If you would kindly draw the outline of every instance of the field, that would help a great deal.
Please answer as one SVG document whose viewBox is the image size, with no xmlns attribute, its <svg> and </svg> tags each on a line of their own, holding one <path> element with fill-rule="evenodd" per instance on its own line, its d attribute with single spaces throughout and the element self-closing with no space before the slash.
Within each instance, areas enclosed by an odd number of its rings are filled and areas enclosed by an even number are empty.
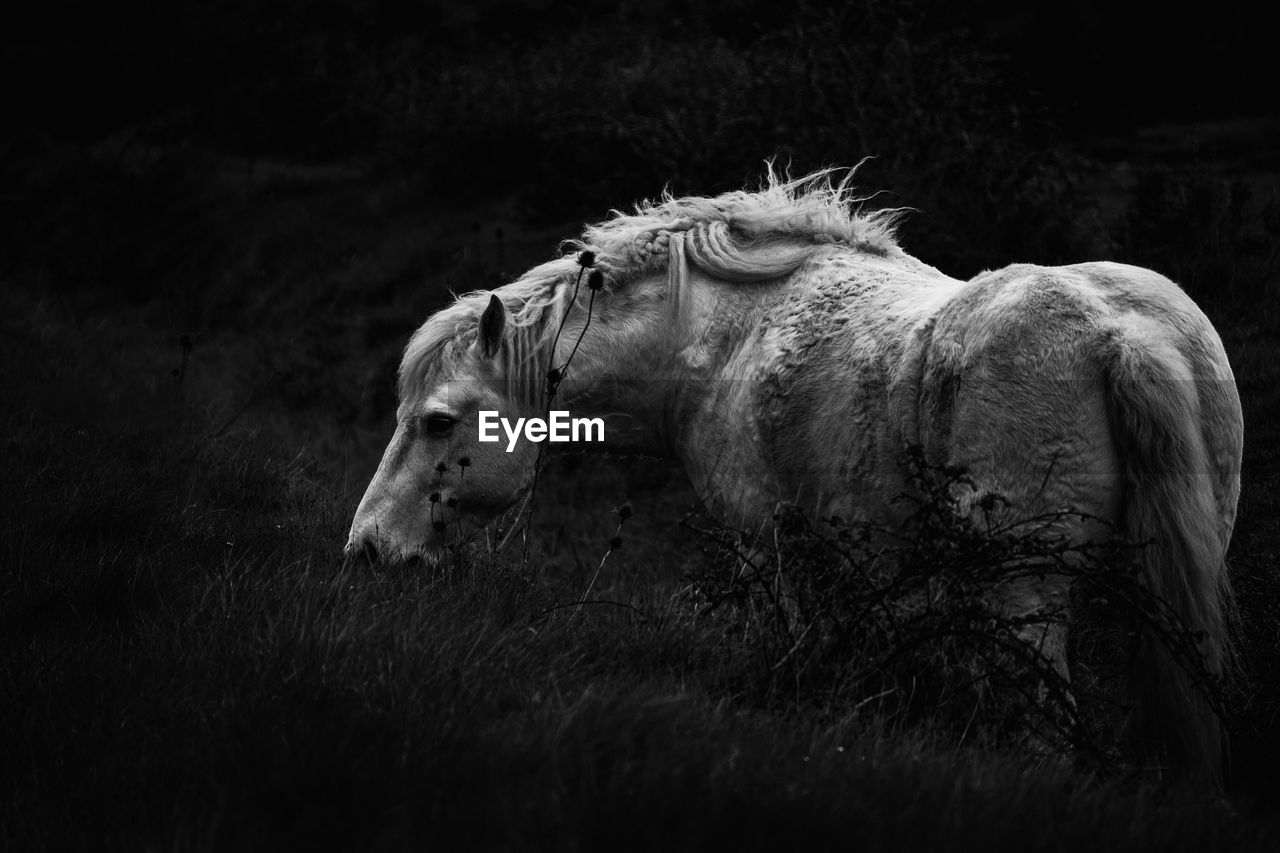
<svg viewBox="0 0 1280 853">
<path fill-rule="evenodd" d="M 703 849 L 854 845 L 866 849 L 1274 849 L 1280 841 L 1280 633 L 1280 309 L 1278 165 L 1267 160 L 1275 122 L 1198 122 L 1205 143 L 1179 147 L 1178 116 L 1148 115 L 1149 128 L 1079 129 L 1070 110 L 1011 100 L 1010 66 L 972 34 L 930 26 L 924 14 L 832 20 L 805 4 L 795 27 L 767 28 L 756 5 L 742 2 L 742 29 L 574 7 L 583 17 L 566 30 L 535 10 L 489 35 L 509 49 L 420 61 L 427 46 L 472 51 L 501 7 L 482 4 L 478 23 L 455 11 L 402 39 L 372 24 L 345 46 L 318 23 L 202 27 L 198 1 L 180 31 L 190 56 L 143 50 L 135 61 L 139 80 L 161 54 L 200 92 L 202 63 L 277 37 L 314 63 L 238 59 L 223 96 L 172 104 L 169 91 L 118 96 L 109 133 L 25 132 L 3 140 L 0 275 L 0 483 L 0 847 L 7 849 Z M 1233 759 L 1224 797 L 1058 756 L 1032 756 L 981 726 L 959 738 L 942 719 L 902 718 L 834 691 L 780 689 L 749 638 L 706 614 L 691 582 L 711 565 L 707 540 L 680 523 L 698 504 L 679 467 L 667 461 L 561 456 L 548 466 L 527 550 L 478 540 L 436 571 L 355 567 L 340 558 L 351 516 L 393 426 L 395 365 L 408 334 L 453 292 L 496 286 L 552 254 L 585 223 L 661 190 L 712 192 L 754 181 L 768 155 L 792 160 L 796 171 L 871 154 L 858 182 L 914 209 L 900 235 L 907 250 L 957 276 L 1017 260 L 1050 263 L 1106 257 L 1148 265 L 1180 281 L 1216 323 L 1235 369 L 1247 420 L 1243 494 L 1229 562 L 1240 603 L 1240 676 L 1227 694 Z M 626 506 L 634 511 L 581 606 Z M 864 27 L 836 48 L 814 33 Z M 624 23 L 637 36 L 620 48 L 607 33 Z M 835 79 L 847 98 L 834 105 L 821 79 Z"/>
</svg>

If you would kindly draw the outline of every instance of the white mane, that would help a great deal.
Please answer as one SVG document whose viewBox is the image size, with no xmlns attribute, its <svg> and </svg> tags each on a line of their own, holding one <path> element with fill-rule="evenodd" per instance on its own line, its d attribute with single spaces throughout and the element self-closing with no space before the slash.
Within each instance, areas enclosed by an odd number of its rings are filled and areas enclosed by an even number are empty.
<svg viewBox="0 0 1280 853">
<path fill-rule="evenodd" d="M 666 193 L 656 201 L 639 203 L 633 215 L 614 210 L 608 220 L 585 228 L 582 238 L 565 243 L 568 251 L 559 258 L 533 268 L 514 282 L 495 291 L 507 310 L 507 346 L 503 348 L 503 374 L 523 398 L 539 392 L 548 366 L 548 350 L 575 287 L 578 252 L 591 251 L 612 290 L 636 278 L 665 270 L 668 274 L 672 309 L 678 313 L 689 264 L 722 281 L 743 283 L 773 280 L 789 275 L 821 248 L 836 243 L 879 255 L 898 250 L 892 229 L 900 211 L 892 209 L 863 212 L 856 207 L 867 199 L 855 196 L 850 184 L 855 168 L 833 183 L 834 169 L 825 169 L 797 179 L 782 180 L 769 164 L 762 189 L 754 192 L 734 191 L 714 197 L 674 197 Z M 409 400 L 426 390 L 436 372 L 448 366 L 474 341 L 478 318 L 487 303 L 490 291 L 469 293 L 433 316 L 413 335 L 405 351 L 398 380 L 401 400 Z M 586 287 L 577 296 L 585 299 Z"/>
</svg>

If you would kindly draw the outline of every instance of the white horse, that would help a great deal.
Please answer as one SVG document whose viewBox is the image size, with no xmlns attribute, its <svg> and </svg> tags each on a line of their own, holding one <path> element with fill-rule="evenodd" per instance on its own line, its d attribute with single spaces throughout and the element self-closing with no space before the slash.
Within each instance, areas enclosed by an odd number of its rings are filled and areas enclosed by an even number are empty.
<svg viewBox="0 0 1280 853">
<path fill-rule="evenodd" d="M 908 488 L 903 447 L 922 445 L 930 462 L 965 467 L 976 485 L 963 507 L 996 491 L 1021 518 L 1070 508 L 1083 517 L 1066 533 L 1083 541 L 1109 534 L 1083 516 L 1109 520 L 1132 541 L 1154 541 L 1141 555 L 1146 581 L 1190 628 L 1207 633 L 1200 649 L 1211 672 L 1223 669 L 1231 598 L 1224 566 L 1238 499 L 1243 427 L 1238 394 L 1222 343 L 1204 314 L 1173 282 L 1147 269 L 1105 262 L 1058 267 L 1015 265 L 960 282 L 906 254 L 894 241 L 892 211 L 858 212 L 846 180 L 833 184 L 828 171 L 786 182 L 770 173 L 761 191 L 661 200 L 587 228 L 572 250 L 492 292 L 469 294 L 430 318 L 410 339 L 400 368 L 398 426 L 354 517 L 346 551 L 378 559 L 435 556 L 469 524 L 476 530 L 518 501 L 535 479 L 537 444 L 478 441 L 479 411 L 495 411 L 510 419 L 545 415 L 548 371 L 555 370 L 556 408 L 605 420 L 603 449 L 678 458 L 708 510 L 741 529 L 767 524 L 780 501 L 793 502 L 817 516 L 886 521 L 895 497 Z M 1154 729 L 1163 761 L 1214 778 L 1221 758 L 1217 718 L 1161 643 L 1141 642 L 1133 673 L 1139 720 Z M 1051 578 L 1006 594 L 1009 609 L 1025 614 L 1064 603 L 1067 582 Z M 1032 640 L 1065 673 L 1063 628 L 1047 622 Z M 593 253 L 599 291 L 583 285 L 578 251 Z"/>
</svg>

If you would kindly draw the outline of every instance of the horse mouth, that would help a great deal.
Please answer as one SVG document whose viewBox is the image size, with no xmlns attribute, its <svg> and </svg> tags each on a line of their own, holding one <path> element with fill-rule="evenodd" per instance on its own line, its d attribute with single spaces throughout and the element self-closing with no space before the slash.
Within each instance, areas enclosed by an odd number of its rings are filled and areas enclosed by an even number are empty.
<svg viewBox="0 0 1280 853">
<path fill-rule="evenodd" d="M 369 539 L 360 540 L 350 539 L 343 549 L 343 560 L 348 563 L 380 568 L 424 568 L 433 569 L 443 561 L 447 548 L 443 543 L 422 543 L 414 547 L 398 548 L 385 541 L 379 542 Z"/>
</svg>

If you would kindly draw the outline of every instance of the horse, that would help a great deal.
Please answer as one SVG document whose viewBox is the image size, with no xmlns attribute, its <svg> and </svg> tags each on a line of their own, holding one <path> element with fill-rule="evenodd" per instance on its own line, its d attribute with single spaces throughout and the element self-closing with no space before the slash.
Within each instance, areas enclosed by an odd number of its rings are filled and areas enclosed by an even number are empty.
<svg viewBox="0 0 1280 853">
<path fill-rule="evenodd" d="M 407 343 L 398 374 L 397 426 L 353 519 L 345 553 L 374 560 L 438 559 L 444 548 L 488 524 L 527 495 L 540 467 L 541 444 L 479 441 L 480 413 L 531 418 L 548 413 L 552 398 L 568 412 L 602 418 L 605 441 L 582 449 L 663 456 L 679 460 L 707 511 L 739 529 L 761 529 L 784 501 L 819 517 L 890 521 L 896 497 L 906 489 L 905 448 L 921 448 L 928 459 L 969 473 L 958 511 L 976 513 L 985 495 L 1001 495 L 1000 511 L 1032 514 L 1073 509 L 1057 533 L 1087 543 L 1121 531 L 1129 541 L 1149 542 L 1138 557 L 1142 579 L 1201 640 L 1198 651 L 1212 674 L 1228 667 L 1232 596 L 1224 564 L 1240 490 L 1243 420 L 1233 373 L 1218 334 L 1193 301 L 1170 279 L 1144 268 L 1106 261 L 1051 267 L 1017 264 L 959 281 L 906 253 L 896 239 L 899 210 L 871 210 L 832 169 L 789 180 L 769 168 L 760 188 L 707 197 L 662 196 L 588 227 L 556 257 L 491 292 L 469 293 L 426 320 Z M 1221 722 L 1191 678 L 1161 642 L 1139 641 L 1129 676 L 1140 720 L 1155 733 L 1157 759 L 1176 771 L 1217 780 L 1221 765 Z M 1004 593 L 1010 613 L 1037 613 L 1067 601 L 1069 581 L 1051 576 Z M 1055 620 L 1027 638 L 1065 676 L 1066 628 Z"/>
</svg>

